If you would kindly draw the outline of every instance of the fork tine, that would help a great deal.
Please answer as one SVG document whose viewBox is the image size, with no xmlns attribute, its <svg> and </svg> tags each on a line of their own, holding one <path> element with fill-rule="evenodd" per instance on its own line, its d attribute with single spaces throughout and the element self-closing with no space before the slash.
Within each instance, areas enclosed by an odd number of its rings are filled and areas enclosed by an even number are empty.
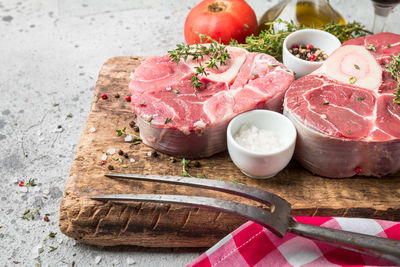
<svg viewBox="0 0 400 267">
<path fill-rule="evenodd" d="M 281 238 L 287 231 L 287 227 L 283 224 L 274 220 L 274 216 L 266 210 L 260 208 L 231 201 L 219 199 L 204 197 L 180 195 L 167 195 L 145 194 L 112 194 L 108 195 L 91 196 L 91 199 L 102 201 L 118 201 L 125 202 L 123 201 L 144 202 L 163 203 L 176 204 L 208 209 L 232 214 L 255 222 L 267 228 Z"/>
<path fill-rule="evenodd" d="M 175 176 L 144 175 L 142 174 L 131 174 L 114 173 L 110 174 L 105 174 L 105 176 L 111 178 L 132 179 L 136 180 L 160 182 L 206 189 L 216 191 L 222 192 L 242 197 L 256 201 L 269 206 L 271 208 L 271 212 L 281 212 L 290 214 L 290 203 L 275 194 L 252 187 L 240 184 L 235 184 L 231 182 L 227 182 L 208 179 L 190 178 Z"/>
</svg>

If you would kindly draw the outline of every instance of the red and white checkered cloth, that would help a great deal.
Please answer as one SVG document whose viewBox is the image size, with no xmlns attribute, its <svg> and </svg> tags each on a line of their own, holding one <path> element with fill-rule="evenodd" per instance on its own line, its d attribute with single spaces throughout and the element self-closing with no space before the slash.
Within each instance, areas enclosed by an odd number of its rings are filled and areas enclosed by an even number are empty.
<svg viewBox="0 0 400 267">
<path fill-rule="evenodd" d="M 219 266 L 239 267 L 246 266 L 355 266 L 364 266 L 368 265 L 377 266 L 397 266 L 393 263 L 335 247 L 288 233 L 283 238 L 279 238 L 268 230 L 253 222 L 247 222 L 230 234 L 204 253 L 190 264 L 188 266 L 198 267 Z M 382 220 L 351 218 L 311 217 L 294 217 L 299 222 L 372 235 L 388 238 L 400 240 L 400 222 L 394 222 Z"/>
</svg>

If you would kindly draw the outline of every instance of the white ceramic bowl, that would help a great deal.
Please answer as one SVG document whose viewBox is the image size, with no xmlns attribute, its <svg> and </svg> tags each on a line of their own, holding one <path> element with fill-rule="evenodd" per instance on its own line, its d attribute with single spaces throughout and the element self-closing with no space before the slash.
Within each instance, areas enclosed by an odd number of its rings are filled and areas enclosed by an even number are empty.
<svg viewBox="0 0 400 267">
<path fill-rule="evenodd" d="M 310 44 L 314 46 L 323 50 L 328 56 L 334 51 L 341 46 L 340 41 L 333 35 L 327 32 L 321 30 L 313 29 L 305 29 L 296 31 L 288 35 L 285 39 L 283 45 L 283 62 L 286 67 L 290 69 L 296 73 L 296 78 L 302 77 L 312 72 L 317 69 L 322 65 L 324 61 L 320 62 L 316 62 L 303 60 L 293 55 L 289 51 L 293 46 L 295 44 L 303 44 L 305 45 Z"/>
<path fill-rule="evenodd" d="M 232 119 L 227 128 L 227 144 L 230 157 L 236 166 L 246 175 L 253 178 L 268 178 L 274 176 L 280 171 L 287 166 L 293 155 L 296 138 L 296 129 L 290 120 L 282 114 L 273 111 L 265 110 L 253 110 L 239 115 Z M 282 148 L 272 153 L 268 151 L 262 152 L 254 152 L 240 145 L 235 141 L 233 136 L 237 133 L 243 124 L 252 124 L 258 128 L 277 132 L 279 135 L 283 144 Z"/>
</svg>

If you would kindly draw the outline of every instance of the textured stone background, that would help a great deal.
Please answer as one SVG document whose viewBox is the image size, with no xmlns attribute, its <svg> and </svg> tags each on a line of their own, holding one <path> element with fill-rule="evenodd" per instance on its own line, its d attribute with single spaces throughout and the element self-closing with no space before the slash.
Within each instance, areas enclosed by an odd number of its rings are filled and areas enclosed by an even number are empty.
<svg viewBox="0 0 400 267">
<path fill-rule="evenodd" d="M 190 8 L 200 1 L 192 0 L 181 1 L 165 0 L 136 0 L 132 1 L 122 0 L 35 0 L 27 1 L 0 0 L 0 198 L 0 266 L 35 266 L 38 262 L 43 266 L 71 266 L 73 262 L 78 266 L 128 266 L 180 266 L 190 262 L 205 250 L 195 249 L 153 249 L 130 247 L 104 248 L 80 244 L 60 233 L 58 227 L 59 204 L 74 154 L 89 108 L 97 75 L 103 63 L 110 57 L 126 55 L 160 55 L 173 48 L 177 42 L 183 42 L 183 28 L 184 20 Z M 368 26 L 372 24 L 372 6 L 370 1 L 330 1 L 349 20 L 359 20 Z M 259 0 L 248 0 L 259 16 L 277 1 Z M 400 15 L 398 6 L 389 18 L 388 30 L 400 33 Z M 40 213 L 32 222 L 20 218 L 26 209 L 34 209 L 41 206 Z M 22 180 L 26 182 L 32 178 L 36 179 L 37 187 L 18 187 L 18 182 Z M 44 240 L 50 232 L 56 233 L 55 237 Z M 46 213 L 50 222 L 42 220 Z M 51 246 L 58 248 L 51 252 Z M 66 118 L 70 112 L 72 117 Z"/>
</svg>

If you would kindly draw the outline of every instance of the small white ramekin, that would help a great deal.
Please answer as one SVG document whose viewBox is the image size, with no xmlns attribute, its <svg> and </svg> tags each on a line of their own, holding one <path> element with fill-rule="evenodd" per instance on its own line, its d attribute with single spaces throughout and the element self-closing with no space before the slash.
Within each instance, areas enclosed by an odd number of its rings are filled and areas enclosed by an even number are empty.
<svg viewBox="0 0 400 267">
<path fill-rule="evenodd" d="M 290 120 L 282 114 L 273 111 L 265 110 L 253 110 L 241 114 L 232 119 L 227 128 L 227 143 L 229 155 L 236 166 L 246 175 L 253 178 L 268 178 L 274 176 L 280 171 L 287 166 L 293 155 L 296 141 L 296 129 Z M 260 129 L 264 129 L 270 131 L 274 131 L 278 133 L 284 144 L 282 148 L 277 151 L 273 152 L 266 151 L 261 153 L 252 151 L 240 145 L 235 141 L 233 136 L 237 133 L 243 124 L 251 124 Z"/>
<path fill-rule="evenodd" d="M 320 62 L 308 61 L 298 58 L 288 51 L 296 44 L 303 44 L 305 45 L 310 44 L 322 50 L 329 56 L 334 51 L 341 46 L 340 40 L 333 35 L 327 32 L 321 30 L 313 29 L 302 29 L 294 32 L 288 35 L 285 39 L 283 45 L 283 64 L 288 68 L 296 73 L 296 78 L 299 78 L 311 73 L 322 65 L 324 61 Z"/>
</svg>

